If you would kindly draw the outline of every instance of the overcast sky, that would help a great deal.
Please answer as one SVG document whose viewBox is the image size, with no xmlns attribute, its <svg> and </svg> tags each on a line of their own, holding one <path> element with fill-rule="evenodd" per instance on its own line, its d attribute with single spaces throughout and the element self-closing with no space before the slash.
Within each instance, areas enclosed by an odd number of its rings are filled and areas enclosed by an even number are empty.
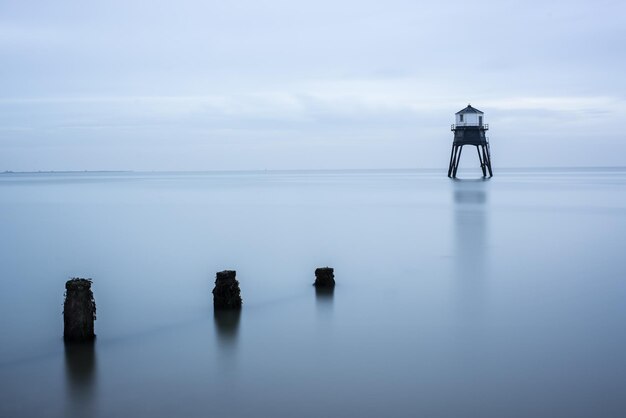
<svg viewBox="0 0 626 418">
<path fill-rule="evenodd" d="M 262 1 L 152 0 L 58 1 L 0 0 L 0 170 L 180 170 L 366 168 L 447 168 L 455 112 L 470 103 L 486 113 L 495 167 L 626 165 L 626 140 L 622 126 L 626 123 L 626 2 L 620 0 L 433 1 L 368 0 Z"/>
</svg>

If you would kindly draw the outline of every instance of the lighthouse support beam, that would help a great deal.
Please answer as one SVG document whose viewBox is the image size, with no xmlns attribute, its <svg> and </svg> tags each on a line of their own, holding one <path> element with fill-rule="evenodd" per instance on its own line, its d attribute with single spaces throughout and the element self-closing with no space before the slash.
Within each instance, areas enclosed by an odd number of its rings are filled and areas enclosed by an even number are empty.
<svg viewBox="0 0 626 418">
<path fill-rule="evenodd" d="M 452 146 L 448 173 L 448 177 L 452 177 L 456 163 L 457 154 L 458 150 L 458 146 L 454 144 Z"/>
<path fill-rule="evenodd" d="M 454 164 L 454 169 L 452 172 L 452 177 L 455 178 L 456 178 L 456 172 L 459 168 L 459 163 L 461 160 L 461 152 L 463 152 L 463 145 L 457 145 L 457 148 L 459 151 L 456 157 L 456 161 Z"/>
<path fill-rule="evenodd" d="M 486 177 L 486 169 L 485 165 L 486 165 L 485 161 L 482 155 L 481 154 L 480 146 L 476 144 L 476 148 L 479 159 L 481 170 L 483 174 L 483 177 Z"/>
<path fill-rule="evenodd" d="M 482 145 L 483 161 L 484 159 L 485 163 L 487 169 L 489 173 L 489 177 L 493 176 L 491 164 L 491 160 L 490 155 L 489 146 L 487 143 L 486 145 Z"/>
<path fill-rule="evenodd" d="M 453 167 L 453 163 L 455 147 L 454 144 L 451 149 L 451 153 L 450 157 L 448 173 L 448 177 L 451 177 L 452 167 Z"/>
<path fill-rule="evenodd" d="M 476 145 L 477 152 L 483 177 L 493 177 L 489 146 L 488 144 L 482 144 L 480 145 Z M 453 144 L 451 151 L 448 173 L 448 177 L 452 178 L 456 178 L 458 169 L 459 168 L 462 150 L 464 144 Z"/>
</svg>

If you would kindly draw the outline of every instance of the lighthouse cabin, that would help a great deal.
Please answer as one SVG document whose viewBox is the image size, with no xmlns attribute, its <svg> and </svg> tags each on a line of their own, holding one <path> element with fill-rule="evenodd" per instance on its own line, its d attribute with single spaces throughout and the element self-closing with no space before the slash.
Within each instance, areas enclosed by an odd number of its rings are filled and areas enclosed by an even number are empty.
<svg viewBox="0 0 626 418">
<path fill-rule="evenodd" d="M 483 112 L 475 108 L 470 105 L 469 105 L 455 114 L 456 120 L 455 125 L 459 127 L 472 126 L 483 126 Z"/>
</svg>

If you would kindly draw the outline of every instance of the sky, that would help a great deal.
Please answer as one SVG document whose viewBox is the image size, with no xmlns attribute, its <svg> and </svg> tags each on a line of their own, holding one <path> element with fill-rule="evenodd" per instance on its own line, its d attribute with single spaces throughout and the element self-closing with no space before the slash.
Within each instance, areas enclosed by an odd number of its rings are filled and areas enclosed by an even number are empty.
<svg viewBox="0 0 626 418">
<path fill-rule="evenodd" d="M 310 1 L 257 0 L 249 1 L 156 0 L 58 1 L 0 0 L 0 171 L 75 170 L 200 170 L 447 168 L 455 112 L 470 104 L 486 113 L 494 167 L 626 166 L 626 140 L 621 126 L 626 124 L 626 4 L 623 0 L 513 1 L 320 0 Z M 467 158 L 460 166 L 478 163 Z"/>
</svg>

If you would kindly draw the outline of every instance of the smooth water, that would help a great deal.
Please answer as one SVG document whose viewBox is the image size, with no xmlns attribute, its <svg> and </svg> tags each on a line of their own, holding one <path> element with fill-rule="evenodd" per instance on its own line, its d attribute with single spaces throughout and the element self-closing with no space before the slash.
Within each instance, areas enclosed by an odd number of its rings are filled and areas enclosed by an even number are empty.
<svg viewBox="0 0 626 418">
<path fill-rule="evenodd" d="M 0 417 L 319 417 L 323 416 L 394 417 L 622 417 L 626 410 L 626 169 L 585 170 L 499 171 L 493 179 L 452 181 L 440 172 L 396 171 L 340 172 L 0 174 Z M 93 278 L 98 313 L 95 345 L 65 346 L 62 339 L 62 305 L 65 280 L 74 276 Z M 214 316 L 211 291 L 216 270 L 236 269 L 245 305 L 240 314 Z M 334 266 L 337 284 L 334 295 L 317 295 L 312 285 L 315 267 Z"/>
</svg>

